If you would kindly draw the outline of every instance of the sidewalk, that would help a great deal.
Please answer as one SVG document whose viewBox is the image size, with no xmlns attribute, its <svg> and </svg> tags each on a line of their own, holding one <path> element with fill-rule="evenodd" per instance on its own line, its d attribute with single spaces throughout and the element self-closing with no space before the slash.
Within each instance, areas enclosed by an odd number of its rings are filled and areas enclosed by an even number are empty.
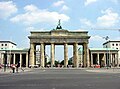
<svg viewBox="0 0 120 89">
<path fill-rule="evenodd" d="M 86 71 L 90 72 L 103 73 L 120 73 L 120 68 L 107 68 L 109 69 L 105 68 L 89 68 L 91 69 L 86 69 Z"/>
<path fill-rule="evenodd" d="M 0 74 L 8 74 L 13 73 L 13 70 L 10 68 L 6 68 L 6 71 L 4 68 L 0 68 Z M 18 73 L 30 71 L 32 69 L 28 68 L 18 68 Z M 15 69 L 14 73 L 17 73 L 16 68 Z"/>
<path fill-rule="evenodd" d="M 88 72 L 101 73 L 120 73 L 120 68 L 107 68 L 109 69 L 105 68 L 26 68 L 22 67 L 24 68 L 20 68 L 18 69 L 18 73 L 20 73 L 30 71 L 37 69 L 49 69 L 47 70 L 56 69 L 54 70 L 58 69 L 63 70 L 61 69 L 66 69 L 79 70 L 83 69 L 84 70 Z M 13 70 L 10 68 L 6 68 L 6 71 L 4 71 L 4 68 L 0 68 L 0 74 L 9 74 L 13 73 Z M 15 68 L 15 73 L 17 73 L 16 70 Z"/>
</svg>

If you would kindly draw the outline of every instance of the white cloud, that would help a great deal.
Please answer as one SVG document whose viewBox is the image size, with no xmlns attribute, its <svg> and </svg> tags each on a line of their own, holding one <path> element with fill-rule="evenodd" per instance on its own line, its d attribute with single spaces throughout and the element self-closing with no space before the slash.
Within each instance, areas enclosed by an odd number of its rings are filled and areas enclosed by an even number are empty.
<svg viewBox="0 0 120 89">
<path fill-rule="evenodd" d="M 45 10 L 38 9 L 36 6 L 32 5 L 26 5 L 28 6 L 24 7 L 25 13 L 24 14 L 20 14 L 10 19 L 10 21 L 15 22 L 21 22 L 28 25 L 39 23 L 44 23 L 42 22 L 53 24 L 57 22 L 59 18 L 60 19 L 64 22 L 64 21 L 68 21 L 70 19 L 67 15 L 63 14 L 59 14 L 58 12 L 52 12 Z"/>
<path fill-rule="evenodd" d="M 41 28 L 42 29 L 37 29 L 31 26 L 29 27 L 28 28 L 27 26 L 26 31 L 30 32 L 31 31 L 45 31 L 45 29 Z"/>
<path fill-rule="evenodd" d="M 70 8 L 68 6 L 64 5 L 63 4 L 61 11 L 66 11 Z"/>
<path fill-rule="evenodd" d="M 5 19 L 12 15 L 13 14 L 17 12 L 17 8 L 15 4 L 11 1 L 7 1 L 9 2 L 0 2 L 0 19 L 3 19 L 1 18 Z"/>
<path fill-rule="evenodd" d="M 86 0 L 84 4 L 85 4 L 85 6 L 89 5 L 95 2 L 97 2 L 97 0 Z"/>
<path fill-rule="evenodd" d="M 102 28 L 107 29 L 109 28 L 110 30 L 110 28 L 118 26 L 119 21 L 120 23 L 120 18 L 119 14 L 113 11 L 113 9 L 109 8 L 103 11 L 102 9 L 101 13 L 104 15 L 97 17 L 97 18 L 95 23 L 94 23 L 87 19 L 86 18 L 80 19 L 81 26 L 84 27 L 98 28 Z"/>
<path fill-rule="evenodd" d="M 69 7 L 64 3 L 66 2 L 62 0 L 58 0 L 60 1 L 54 2 L 52 6 L 57 7 L 61 7 L 60 12 L 69 10 Z"/>
<path fill-rule="evenodd" d="M 81 24 L 86 26 L 89 27 L 93 27 L 93 25 L 91 21 L 85 18 L 81 19 L 80 20 Z"/>
<path fill-rule="evenodd" d="M 118 13 L 113 12 L 112 9 L 108 8 L 107 10 L 103 11 L 101 11 L 102 15 L 103 13 L 104 15 L 97 18 L 97 25 L 101 27 L 113 27 L 114 26 L 119 22 L 120 18 L 118 14 Z"/>
<path fill-rule="evenodd" d="M 33 12 L 34 11 L 38 11 L 39 9 L 35 6 L 31 4 L 32 5 L 28 5 L 24 7 L 24 10 L 27 11 Z"/>
<path fill-rule="evenodd" d="M 53 2 L 53 6 L 57 6 L 56 7 L 63 5 L 65 2 L 63 0 L 59 0 L 61 1 L 58 1 L 54 3 Z"/>
</svg>

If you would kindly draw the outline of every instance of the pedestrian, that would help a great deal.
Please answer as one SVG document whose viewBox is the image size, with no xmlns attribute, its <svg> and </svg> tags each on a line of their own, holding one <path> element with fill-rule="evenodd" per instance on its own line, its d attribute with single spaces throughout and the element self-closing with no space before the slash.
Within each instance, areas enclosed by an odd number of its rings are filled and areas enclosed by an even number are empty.
<svg viewBox="0 0 120 89">
<path fill-rule="evenodd" d="M 18 73 L 19 64 L 17 62 L 16 67 L 16 72 Z"/>
<path fill-rule="evenodd" d="M 12 63 L 11 68 L 13 72 L 14 74 L 15 72 L 15 65 L 13 64 Z"/>
</svg>

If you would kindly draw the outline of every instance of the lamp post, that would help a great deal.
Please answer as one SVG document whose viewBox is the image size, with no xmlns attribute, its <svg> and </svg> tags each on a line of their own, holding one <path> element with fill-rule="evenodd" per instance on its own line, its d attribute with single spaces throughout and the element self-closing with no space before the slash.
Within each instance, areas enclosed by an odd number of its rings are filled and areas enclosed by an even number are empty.
<svg viewBox="0 0 120 89">
<path fill-rule="evenodd" d="M 106 46 L 107 52 L 106 57 L 107 61 L 106 59 L 107 63 L 107 68 L 108 70 L 109 62 L 108 64 L 109 60 L 108 58 L 109 54 L 108 56 L 109 51 L 108 50 L 108 46 Z M 106 42 L 107 42 L 109 38 L 108 36 L 102 38 L 106 40 Z"/>
<path fill-rule="evenodd" d="M 118 67 L 120 67 L 120 47 L 119 45 L 118 56 L 118 63 L 119 63 Z M 120 38 L 120 28 L 119 30 L 119 40 Z"/>
</svg>

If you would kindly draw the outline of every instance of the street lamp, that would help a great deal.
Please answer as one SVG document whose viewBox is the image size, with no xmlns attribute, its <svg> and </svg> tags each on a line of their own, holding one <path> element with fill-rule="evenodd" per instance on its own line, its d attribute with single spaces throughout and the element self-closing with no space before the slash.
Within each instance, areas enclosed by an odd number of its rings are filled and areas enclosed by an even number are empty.
<svg viewBox="0 0 120 89">
<path fill-rule="evenodd" d="M 120 60 L 120 46 L 118 51 L 119 52 L 118 55 L 119 55 L 118 57 L 118 64 Z M 120 29 L 119 29 L 119 37 L 120 37 Z M 120 67 L 120 64 L 118 66 Z M 119 39 L 120 39 L 120 38 Z"/>
<path fill-rule="evenodd" d="M 107 68 L 108 70 L 109 63 L 108 62 L 109 62 L 108 58 L 109 54 L 108 56 L 109 51 L 108 50 L 108 46 L 106 46 L 107 50 L 106 59 L 107 59 Z M 107 42 L 109 38 L 108 36 L 102 38 L 106 40 L 106 42 Z"/>
</svg>

